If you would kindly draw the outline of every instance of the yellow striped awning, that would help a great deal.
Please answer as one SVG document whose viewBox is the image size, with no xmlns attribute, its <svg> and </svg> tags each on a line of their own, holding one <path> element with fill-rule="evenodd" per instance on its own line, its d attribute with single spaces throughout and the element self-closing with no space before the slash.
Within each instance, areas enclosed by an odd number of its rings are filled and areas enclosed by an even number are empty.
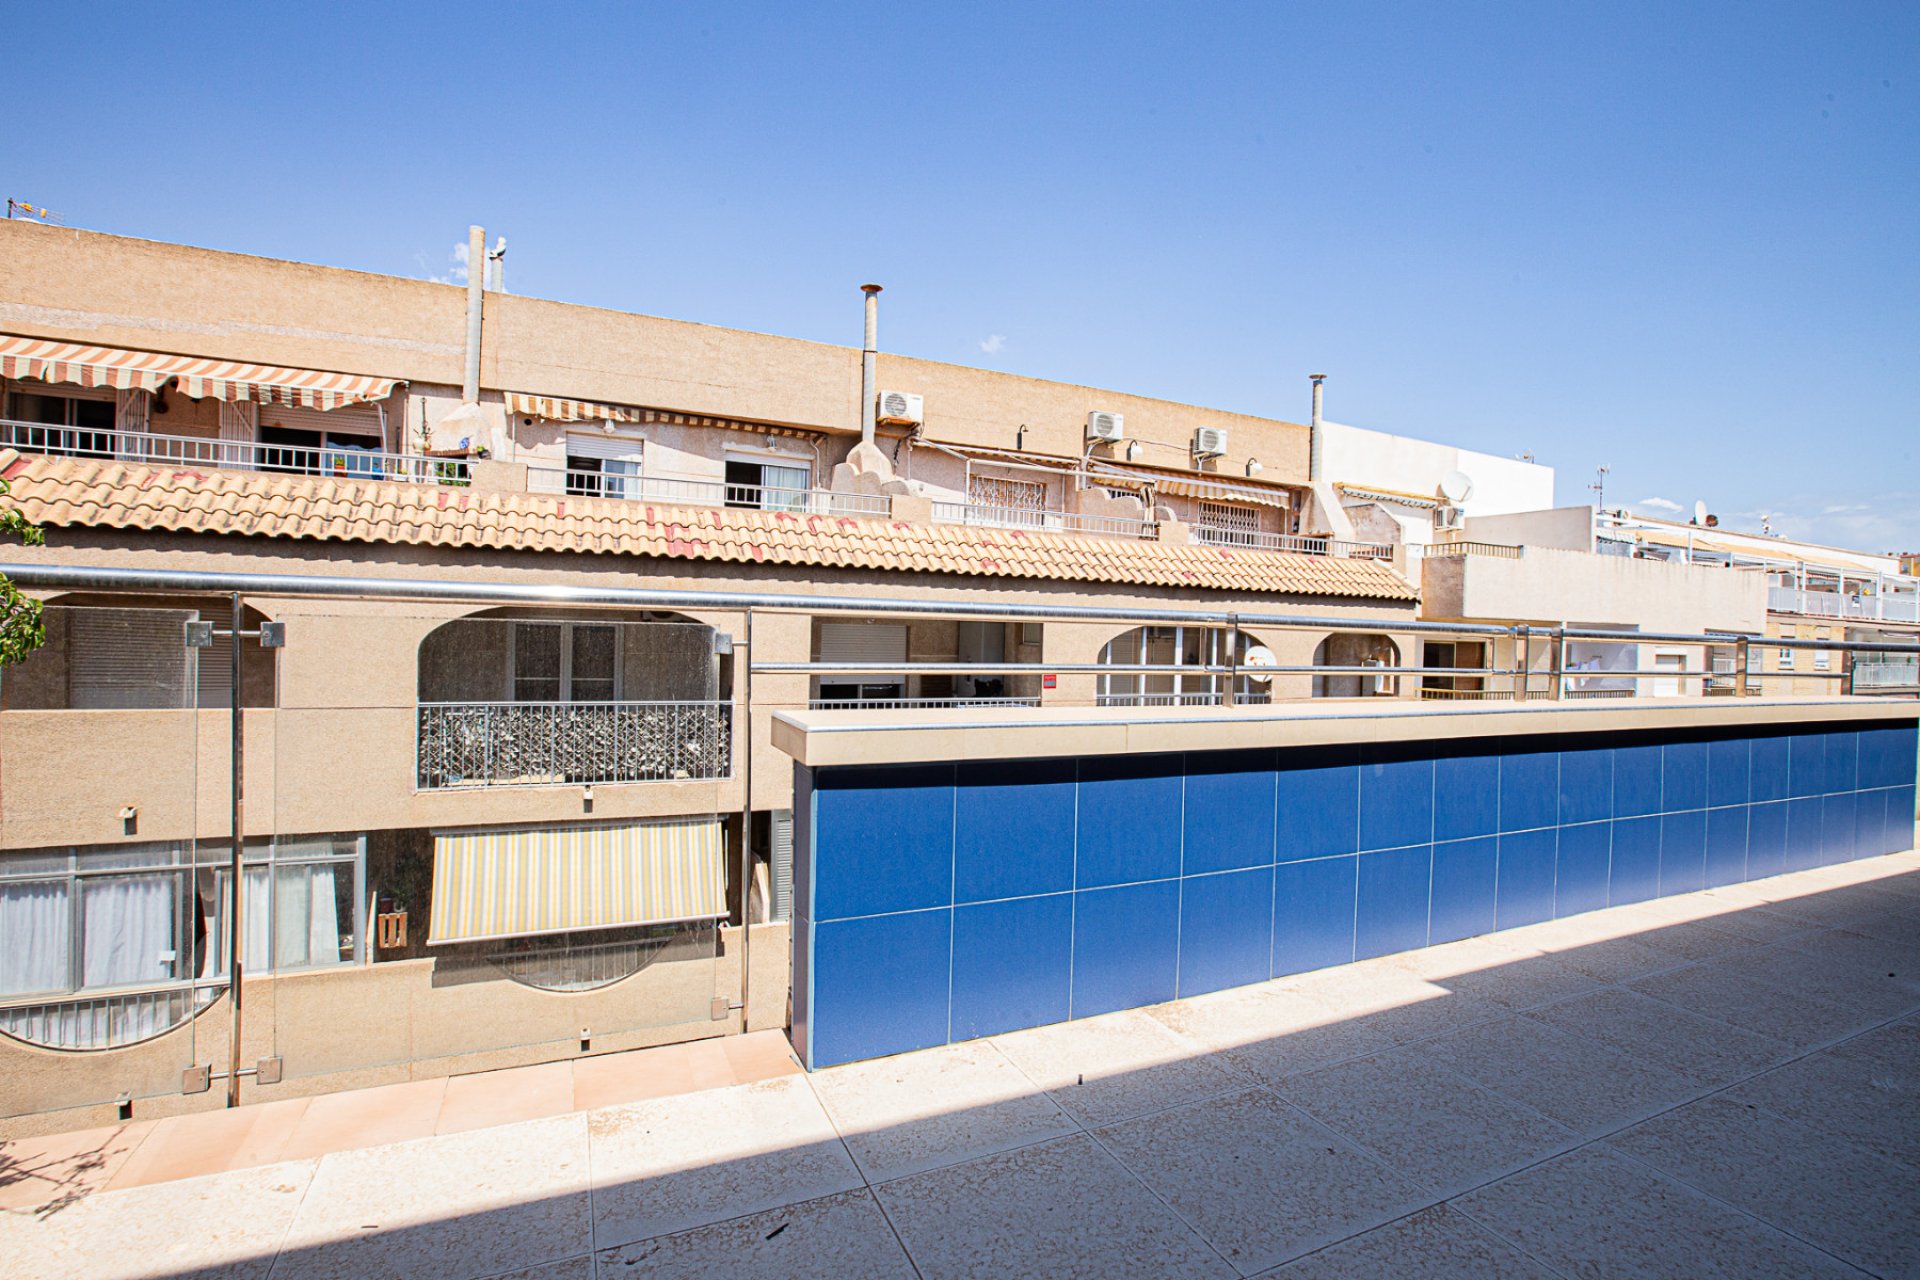
<svg viewBox="0 0 1920 1280">
<path fill-rule="evenodd" d="M 326 411 L 353 404 L 381 400 L 392 394 L 396 379 L 146 352 L 0 334 L 0 376 L 121 389 L 155 391 L 171 379 L 187 397 L 284 404 Z"/>
<path fill-rule="evenodd" d="M 635 425 L 661 424 L 712 428 L 812 440 L 821 438 L 825 433 L 802 428 L 781 426 L 665 410 L 613 404 L 509 391 L 505 397 L 509 414 L 537 418 L 551 422 L 596 422 L 607 421 Z"/>
<path fill-rule="evenodd" d="M 1097 482 L 1103 482 L 1109 477 L 1153 484 L 1157 493 L 1208 500 L 1244 502 L 1285 509 L 1294 505 L 1291 490 L 1273 485 L 1224 481 L 1205 475 L 1138 466 L 1122 466 L 1095 461 L 1091 476 Z"/>
<path fill-rule="evenodd" d="M 435 833 L 429 944 L 434 945 L 716 918 L 726 914 L 723 866 L 725 838 L 717 817 L 553 828 Z"/>
</svg>

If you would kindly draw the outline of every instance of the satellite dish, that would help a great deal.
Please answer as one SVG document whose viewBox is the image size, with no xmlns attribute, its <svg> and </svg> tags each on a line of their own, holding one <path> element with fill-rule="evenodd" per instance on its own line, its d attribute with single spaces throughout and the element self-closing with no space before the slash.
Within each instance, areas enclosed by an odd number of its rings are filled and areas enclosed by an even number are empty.
<svg viewBox="0 0 1920 1280">
<path fill-rule="evenodd" d="M 1694 524 L 1705 525 L 1708 515 L 1708 510 L 1704 500 L 1697 500 L 1693 508 Z"/>
<path fill-rule="evenodd" d="M 1262 645 L 1256 645 L 1249 648 L 1243 656 L 1241 663 L 1242 675 L 1251 682 L 1264 685 L 1272 681 L 1272 672 L 1259 669 L 1277 667 L 1277 658 L 1271 649 Z"/>
<path fill-rule="evenodd" d="M 1458 505 L 1468 500 L 1472 493 L 1473 483 L 1470 477 L 1461 471 L 1455 470 L 1442 477 L 1438 486 L 1440 494 L 1451 504 Z"/>
</svg>

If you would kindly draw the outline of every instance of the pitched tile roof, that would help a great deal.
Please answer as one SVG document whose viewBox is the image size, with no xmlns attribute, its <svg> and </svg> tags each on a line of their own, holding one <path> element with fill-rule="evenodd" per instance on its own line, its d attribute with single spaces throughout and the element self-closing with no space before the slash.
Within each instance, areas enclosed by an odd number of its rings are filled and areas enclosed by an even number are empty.
<svg viewBox="0 0 1920 1280">
<path fill-rule="evenodd" d="M 852 517 L 731 509 L 677 508 L 649 501 L 473 491 L 466 488 L 248 472 L 166 464 L 40 456 L 0 449 L 0 475 L 12 484 L 11 498 L 32 521 L 52 527 L 75 526 L 464 548 L 586 552 L 746 563 L 769 563 L 1186 588 L 1414 601 L 1415 591 L 1385 563 L 1238 549 Z"/>
</svg>

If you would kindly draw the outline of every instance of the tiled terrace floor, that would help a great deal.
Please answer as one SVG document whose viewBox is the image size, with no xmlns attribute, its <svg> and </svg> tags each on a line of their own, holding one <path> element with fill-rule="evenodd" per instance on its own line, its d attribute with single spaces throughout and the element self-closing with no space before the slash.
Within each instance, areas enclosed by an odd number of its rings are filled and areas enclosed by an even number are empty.
<svg viewBox="0 0 1920 1280">
<path fill-rule="evenodd" d="M 760 1062 L 754 1082 L 606 1106 L 576 1087 L 566 1104 L 530 1070 L 472 1084 L 473 1104 L 453 1108 L 449 1085 L 427 1137 L 323 1153 L 237 1131 L 221 1173 L 137 1175 L 155 1132 L 113 1131 L 0 1149 L 0 1269 L 10 1276 L 508 1277 L 571 1280 L 616 1276 L 866 1276 L 1709 1277 L 1920 1275 L 1920 856 L 1904 854 L 1613 910 L 1235 991 L 802 1076 Z"/>
</svg>

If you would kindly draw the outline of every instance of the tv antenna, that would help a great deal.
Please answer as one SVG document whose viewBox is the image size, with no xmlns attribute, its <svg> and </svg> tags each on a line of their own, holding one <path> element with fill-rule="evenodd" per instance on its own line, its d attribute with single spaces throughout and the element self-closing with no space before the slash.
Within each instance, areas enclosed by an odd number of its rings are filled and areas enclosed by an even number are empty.
<svg viewBox="0 0 1920 1280">
<path fill-rule="evenodd" d="M 1604 510 L 1604 488 L 1606 477 L 1610 472 L 1610 465 L 1603 464 L 1596 468 L 1597 480 L 1587 487 L 1596 494 L 1596 507 Z"/>
</svg>

